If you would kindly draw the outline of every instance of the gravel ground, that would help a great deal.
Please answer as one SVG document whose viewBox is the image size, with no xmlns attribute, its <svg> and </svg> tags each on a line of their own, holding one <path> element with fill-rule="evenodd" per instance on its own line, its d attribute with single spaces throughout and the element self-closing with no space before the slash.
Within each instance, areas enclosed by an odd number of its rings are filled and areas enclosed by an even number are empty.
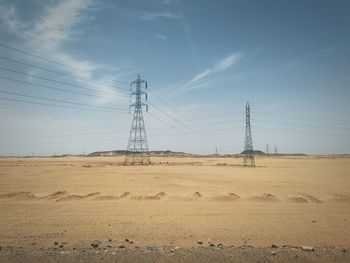
<svg viewBox="0 0 350 263">
<path fill-rule="evenodd" d="M 59 245 L 51 248 L 39 248 L 27 249 L 12 247 L 2 247 L 0 251 L 0 262 L 101 262 L 313 262 L 318 263 L 327 262 L 342 262 L 346 263 L 350 262 L 350 256 L 349 249 L 341 248 L 313 248 L 309 251 L 294 247 L 286 246 L 282 247 L 260 248 L 255 248 L 250 246 L 232 247 L 222 247 L 217 245 L 210 247 L 183 248 L 177 247 L 128 247 L 124 246 L 112 247 L 99 246 L 95 248 L 91 247 L 67 248 Z"/>
</svg>

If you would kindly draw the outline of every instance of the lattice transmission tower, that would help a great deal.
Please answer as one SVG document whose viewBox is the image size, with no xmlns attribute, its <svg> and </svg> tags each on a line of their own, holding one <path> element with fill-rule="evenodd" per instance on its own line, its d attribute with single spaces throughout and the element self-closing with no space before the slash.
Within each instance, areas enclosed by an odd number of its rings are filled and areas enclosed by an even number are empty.
<svg viewBox="0 0 350 263">
<path fill-rule="evenodd" d="M 245 136 L 244 155 L 243 162 L 243 166 L 255 166 L 254 154 L 253 149 L 252 136 L 251 132 L 250 115 L 250 107 L 248 102 L 247 101 L 246 108 L 246 123 Z"/>
<path fill-rule="evenodd" d="M 144 99 L 147 100 L 147 92 L 144 90 L 147 89 L 147 82 L 141 79 L 139 74 L 138 78 L 134 81 L 130 83 L 130 98 L 135 97 L 135 101 L 130 105 L 129 110 L 134 106 L 134 111 L 129 138 L 127 149 L 127 152 L 125 160 L 125 164 L 130 165 L 146 165 L 150 164 L 150 158 L 146 133 L 142 110 L 143 107 L 146 107 L 146 111 L 148 112 L 148 105 L 142 102 L 144 94 Z"/>
</svg>

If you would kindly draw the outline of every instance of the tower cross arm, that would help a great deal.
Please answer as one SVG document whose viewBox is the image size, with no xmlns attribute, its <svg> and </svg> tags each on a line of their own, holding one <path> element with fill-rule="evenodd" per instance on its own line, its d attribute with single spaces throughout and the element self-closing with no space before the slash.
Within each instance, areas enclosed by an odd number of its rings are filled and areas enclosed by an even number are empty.
<svg viewBox="0 0 350 263">
<path fill-rule="evenodd" d="M 141 91 L 135 91 L 131 93 L 130 92 L 130 97 L 134 95 L 144 94 L 147 95 L 147 92 Z"/>
<path fill-rule="evenodd" d="M 134 104 L 129 105 L 129 112 L 130 114 L 130 110 L 132 107 L 136 107 L 136 108 L 145 106 L 146 108 L 146 112 L 148 112 L 148 104 L 144 103 L 138 103 L 140 104 L 136 103 L 132 103 Z"/>
</svg>

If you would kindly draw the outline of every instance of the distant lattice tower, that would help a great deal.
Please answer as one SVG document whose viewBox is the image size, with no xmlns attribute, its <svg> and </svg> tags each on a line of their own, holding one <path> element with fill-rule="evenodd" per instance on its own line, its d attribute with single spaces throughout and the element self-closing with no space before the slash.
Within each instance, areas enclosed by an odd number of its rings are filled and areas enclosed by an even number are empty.
<svg viewBox="0 0 350 263">
<path fill-rule="evenodd" d="M 129 138 L 127 149 L 127 152 L 125 160 L 125 164 L 130 165 L 146 165 L 150 164 L 150 158 L 146 133 L 142 110 L 145 105 L 147 112 L 148 110 L 148 105 L 142 102 L 142 95 L 144 95 L 147 101 L 147 92 L 143 91 L 147 88 L 147 82 L 141 79 L 139 74 L 138 78 L 134 81 L 130 83 L 130 97 L 135 96 L 135 101 L 130 105 L 129 110 L 134 106 L 134 111 Z"/>
<path fill-rule="evenodd" d="M 252 138 L 250 120 L 250 107 L 248 102 L 247 101 L 246 108 L 246 123 L 245 136 L 244 155 L 243 162 L 243 166 L 250 166 L 254 167 L 255 165 L 254 155 L 253 148 Z"/>
</svg>

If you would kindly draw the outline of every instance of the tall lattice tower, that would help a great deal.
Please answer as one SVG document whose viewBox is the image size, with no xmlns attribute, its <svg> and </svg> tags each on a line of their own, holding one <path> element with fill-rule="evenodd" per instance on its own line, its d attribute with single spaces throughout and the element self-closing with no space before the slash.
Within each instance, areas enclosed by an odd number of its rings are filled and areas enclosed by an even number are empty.
<svg viewBox="0 0 350 263">
<path fill-rule="evenodd" d="M 248 102 L 247 101 L 246 108 L 246 121 L 245 138 L 244 153 L 243 166 L 255 166 L 254 154 L 253 149 L 252 138 L 250 120 L 250 107 Z"/>
<path fill-rule="evenodd" d="M 142 109 L 145 105 L 147 112 L 148 110 L 148 105 L 142 102 L 143 96 L 144 95 L 147 101 L 147 92 L 143 91 L 147 88 L 147 82 L 141 79 L 139 74 L 138 78 L 134 81 L 130 83 L 130 97 L 135 96 L 135 101 L 130 105 L 129 110 L 134 106 L 134 112 L 129 138 L 127 149 L 127 152 L 125 160 L 125 164 L 130 165 L 146 165 L 150 164 L 150 157 L 149 153 L 145 127 L 143 116 Z"/>
</svg>

